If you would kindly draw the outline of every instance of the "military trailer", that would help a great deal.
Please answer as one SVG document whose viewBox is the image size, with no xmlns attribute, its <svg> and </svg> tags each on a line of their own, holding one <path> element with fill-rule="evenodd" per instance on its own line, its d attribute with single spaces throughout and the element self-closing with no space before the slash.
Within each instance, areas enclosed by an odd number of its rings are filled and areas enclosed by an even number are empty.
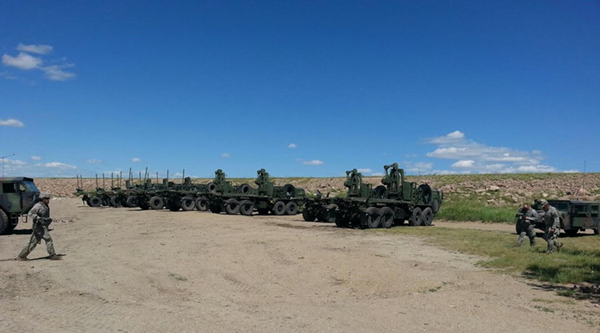
<svg viewBox="0 0 600 333">
<path fill-rule="evenodd" d="M 599 214 L 600 202 L 568 200 L 548 200 L 549 205 L 554 207 L 558 210 L 560 218 L 560 227 L 567 235 L 572 236 L 576 235 L 580 231 L 584 231 L 591 228 L 597 236 L 599 234 L 600 222 Z M 539 217 L 535 227 L 541 230 L 545 230 L 544 218 L 545 212 L 539 203 L 540 201 L 536 200 L 532 207 L 534 209 L 538 212 Z"/>
<path fill-rule="evenodd" d="M 362 174 L 355 169 L 346 172 L 346 180 L 343 185 L 348 188 L 347 196 L 342 198 L 324 198 L 320 195 L 307 201 L 303 214 L 304 220 L 309 221 L 319 220 L 325 222 L 333 222 L 339 227 L 378 228 L 389 228 L 395 225 L 402 225 L 407 219 L 410 226 L 430 226 L 439 210 L 443 200 L 443 192 L 433 189 L 427 184 L 418 185 L 413 182 L 405 181 L 404 170 L 399 168 L 397 163 L 393 164 L 384 166 L 385 176 L 381 179 L 382 184 L 373 189 L 371 184 L 363 183 Z"/>
<path fill-rule="evenodd" d="M 303 205 L 306 199 L 305 191 L 290 184 L 282 186 L 275 186 L 269 177 L 269 173 L 265 169 L 257 170 L 257 176 L 255 183 L 259 188 L 254 188 L 247 184 L 243 184 L 237 187 L 233 187 L 221 192 L 212 192 L 208 195 L 210 211 L 214 213 L 220 213 L 224 211 L 228 214 L 239 214 L 251 216 L 255 210 L 261 215 L 266 215 L 270 212 L 275 215 L 293 215 L 298 214 L 299 210 Z"/>
<path fill-rule="evenodd" d="M 0 234 L 10 233 L 17 225 L 19 221 L 19 217 L 27 214 L 39 198 L 40 192 L 34 183 L 33 178 L 21 177 L 9 177 L 7 178 L 0 178 Z"/>
</svg>

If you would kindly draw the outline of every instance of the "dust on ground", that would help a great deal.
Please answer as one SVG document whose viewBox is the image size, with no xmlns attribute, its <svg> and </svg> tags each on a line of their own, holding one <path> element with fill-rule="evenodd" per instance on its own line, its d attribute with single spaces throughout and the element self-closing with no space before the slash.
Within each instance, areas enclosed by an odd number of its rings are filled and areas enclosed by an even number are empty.
<svg viewBox="0 0 600 333">
<path fill-rule="evenodd" d="M 57 199 L 51 201 L 52 213 L 59 221 L 51 225 L 56 250 L 64 256 L 62 261 L 46 261 L 44 243 L 34 250 L 28 262 L 4 261 L 0 262 L 0 332 L 30 332 L 36 330 L 47 332 L 331 332 L 431 331 L 436 332 L 598 332 L 600 308 L 587 301 L 569 303 L 554 293 L 517 278 L 488 271 L 473 265 L 481 258 L 445 251 L 427 244 L 418 238 L 337 228 L 330 224 L 303 222 L 301 216 L 286 217 L 262 216 L 249 217 L 222 215 L 199 212 L 140 211 L 132 208 L 92 208 L 82 205 L 79 199 Z M 15 257 L 30 237 L 27 224 L 20 224 L 15 234 L 0 237 L 1 260 Z M 438 227 L 451 225 L 437 221 Z"/>
</svg>

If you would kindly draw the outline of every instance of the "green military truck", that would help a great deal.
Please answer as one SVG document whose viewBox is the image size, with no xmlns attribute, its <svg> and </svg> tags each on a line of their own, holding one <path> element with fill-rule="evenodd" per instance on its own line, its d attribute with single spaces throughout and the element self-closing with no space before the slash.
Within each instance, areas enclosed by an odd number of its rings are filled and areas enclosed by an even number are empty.
<svg viewBox="0 0 600 333">
<path fill-rule="evenodd" d="M 560 217 L 560 227 L 567 235 L 572 236 L 576 235 L 581 230 L 592 229 L 597 236 L 599 234 L 600 222 L 599 214 L 600 202 L 568 200 L 548 200 L 549 204 L 558 210 Z M 545 229 L 544 221 L 543 217 L 545 213 L 537 200 L 532 207 L 538 212 L 539 218 L 536 224 L 536 228 L 543 230 Z"/>
<path fill-rule="evenodd" d="M 34 183 L 33 178 L 21 177 L 8 177 L 6 178 L 0 178 L 0 234 L 5 234 L 9 233 L 17 226 L 20 216 L 27 214 L 39 198 L 40 192 Z"/>
</svg>

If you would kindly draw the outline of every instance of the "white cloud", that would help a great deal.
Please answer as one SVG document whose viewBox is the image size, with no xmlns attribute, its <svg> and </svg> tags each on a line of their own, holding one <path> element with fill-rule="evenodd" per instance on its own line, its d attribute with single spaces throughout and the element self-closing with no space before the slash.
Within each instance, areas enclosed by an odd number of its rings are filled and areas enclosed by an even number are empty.
<svg viewBox="0 0 600 333">
<path fill-rule="evenodd" d="M 314 165 L 312 166 L 320 165 L 324 164 L 324 162 L 320 160 L 313 160 L 309 161 L 303 161 L 303 164 L 306 165 Z"/>
<path fill-rule="evenodd" d="M 221 156 L 223 158 L 229 158 L 231 155 L 228 153 L 222 153 Z"/>
<path fill-rule="evenodd" d="M 0 126 L 19 127 L 23 127 L 25 126 L 24 123 L 16 119 L 11 119 L 13 118 L 4 120 L 0 119 Z"/>
<path fill-rule="evenodd" d="M 2 57 L 2 61 L 4 65 L 18 68 L 24 70 L 29 70 L 37 68 L 43 63 L 42 59 L 38 58 L 22 52 L 21 52 L 15 57 L 5 54 Z"/>
<path fill-rule="evenodd" d="M 457 162 L 456 162 L 453 164 L 452 165 L 453 168 L 472 168 L 475 162 L 474 160 L 461 160 Z"/>
<path fill-rule="evenodd" d="M 3 159 L 4 163 L 5 164 L 10 165 L 14 165 L 19 166 L 26 165 L 27 163 L 20 160 Z"/>
<path fill-rule="evenodd" d="M 376 173 L 371 173 L 371 176 L 382 176 L 385 174 L 380 172 L 374 172 Z"/>
<path fill-rule="evenodd" d="M 457 130 L 455 131 L 450 133 L 445 136 L 433 138 L 426 140 L 426 142 L 434 144 L 446 144 L 454 142 L 459 142 L 463 140 L 465 136 L 463 132 Z"/>
<path fill-rule="evenodd" d="M 21 43 L 17 46 L 17 50 L 20 51 L 27 52 L 31 53 L 44 54 L 50 53 L 53 49 L 53 47 L 49 45 L 33 45 L 35 44 L 29 45 L 25 45 Z"/>
<path fill-rule="evenodd" d="M 77 167 L 75 166 L 60 162 L 49 162 L 51 163 L 46 163 L 41 166 L 43 166 L 47 168 L 51 168 L 68 169 L 76 169 Z"/>
<path fill-rule="evenodd" d="M 99 164 L 103 163 L 103 160 L 99 159 L 89 159 L 85 160 L 85 163 L 88 164 Z"/>
<path fill-rule="evenodd" d="M 74 66 L 70 64 L 66 65 L 53 65 L 39 68 L 43 71 L 44 71 L 47 78 L 54 81 L 64 81 L 68 79 L 72 78 L 76 76 L 74 73 L 66 72 L 61 69 L 65 68 L 72 67 Z"/>
<path fill-rule="evenodd" d="M 427 142 L 438 146 L 435 150 L 426 154 L 429 157 L 443 159 L 458 160 L 450 166 L 455 169 L 469 169 L 460 173 L 470 172 L 487 173 L 525 173 L 558 172 L 556 168 L 540 163 L 545 158 L 540 150 L 534 150 L 530 152 L 513 149 L 505 147 L 496 147 L 490 146 L 467 139 L 463 133 L 459 131 L 455 131 L 444 136 L 430 139 Z M 458 172 L 444 170 L 437 170 L 433 173 L 443 174 L 456 173 Z"/>
<path fill-rule="evenodd" d="M 433 167 L 433 163 L 425 162 L 412 162 L 408 161 L 406 162 L 402 162 L 402 167 L 405 171 L 406 172 L 414 173 L 415 172 L 426 172 L 430 171 Z"/>
<path fill-rule="evenodd" d="M 39 156 L 31 156 L 31 159 L 37 161 L 41 160 L 43 158 Z"/>
<path fill-rule="evenodd" d="M 129 160 L 134 163 L 138 163 L 142 161 L 140 158 L 136 157 L 132 158 Z"/>
<path fill-rule="evenodd" d="M 297 148 L 297 145 L 293 143 L 292 143 L 288 145 L 288 148 L 291 149 Z"/>
<path fill-rule="evenodd" d="M 372 170 L 368 168 L 361 168 L 357 169 L 359 171 L 357 172 L 364 173 L 368 173 L 372 172 Z"/>
</svg>

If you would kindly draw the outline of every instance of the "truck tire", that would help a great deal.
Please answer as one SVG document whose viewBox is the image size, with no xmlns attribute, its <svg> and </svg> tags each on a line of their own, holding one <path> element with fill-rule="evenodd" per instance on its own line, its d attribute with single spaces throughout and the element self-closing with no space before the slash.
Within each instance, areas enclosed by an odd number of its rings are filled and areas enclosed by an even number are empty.
<svg viewBox="0 0 600 333">
<path fill-rule="evenodd" d="M 252 190 L 252 187 L 248 184 L 243 184 L 238 187 L 238 192 L 241 194 L 250 194 Z"/>
<path fill-rule="evenodd" d="M 208 209 L 208 202 L 206 198 L 200 198 L 196 200 L 196 209 L 199 211 L 207 211 Z"/>
<path fill-rule="evenodd" d="M 137 196 L 130 196 L 127 198 L 126 205 L 129 207 L 138 207 Z"/>
<path fill-rule="evenodd" d="M 287 203 L 285 208 L 287 215 L 296 215 L 298 212 L 298 206 L 296 202 L 292 201 L 291 201 Z"/>
<path fill-rule="evenodd" d="M 302 210 L 302 215 L 304 220 L 310 222 L 314 222 L 317 216 L 313 209 L 309 209 L 305 207 L 303 211 Z"/>
<path fill-rule="evenodd" d="M 257 211 L 259 215 L 268 215 L 270 210 L 267 208 L 258 208 Z"/>
<path fill-rule="evenodd" d="M 222 210 L 221 207 L 221 205 L 217 203 L 210 203 L 209 201 L 208 208 L 211 212 L 216 214 L 220 214 Z"/>
<path fill-rule="evenodd" d="M 163 198 L 158 196 L 152 196 L 148 202 L 149 205 L 152 210 L 158 210 L 163 209 L 163 208 L 165 204 Z"/>
<path fill-rule="evenodd" d="M 380 221 L 382 229 L 383 228 L 390 228 L 393 226 L 394 222 L 394 216 L 395 214 L 393 210 L 389 207 L 383 207 L 379 209 Z"/>
<path fill-rule="evenodd" d="M 181 209 L 180 204 L 179 202 L 171 200 L 168 200 L 167 204 L 166 205 L 169 210 L 173 212 L 179 211 Z"/>
<path fill-rule="evenodd" d="M 239 210 L 240 214 L 247 216 L 251 216 L 254 210 L 254 203 L 248 200 L 243 200 L 239 205 Z"/>
<path fill-rule="evenodd" d="M 441 206 L 441 202 L 437 199 L 434 199 L 432 203 L 432 204 L 431 208 L 434 214 L 434 215 L 438 213 Z"/>
<path fill-rule="evenodd" d="M 380 220 L 379 209 L 378 209 L 374 207 L 370 207 L 366 209 L 366 210 L 362 215 L 363 219 L 362 224 L 367 226 L 367 227 L 371 229 L 378 228 L 380 227 Z"/>
<path fill-rule="evenodd" d="M 142 210 L 146 210 L 150 209 L 150 207 L 147 201 L 141 200 L 137 200 L 139 201 L 138 203 L 138 207 Z"/>
<path fill-rule="evenodd" d="M 10 228 L 11 224 L 11 222 L 8 217 L 4 211 L 0 210 L 0 234 L 4 234 L 8 233 L 13 230 Z"/>
<path fill-rule="evenodd" d="M 422 218 L 423 225 L 427 226 L 431 226 L 434 218 L 434 214 L 431 208 L 428 207 L 424 209 L 421 214 Z"/>
<path fill-rule="evenodd" d="M 421 226 L 423 222 L 422 219 L 422 211 L 419 207 L 415 207 L 413 211 L 410 218 L 409 219 L 409 225 L 414 226 Z"/>
<path fill-rule="evenodd" d="M 225 210 L 227 214 L 233 215 L 238 214 L 238 213 L 240 209 L 240 202 L 234 199 L 228 199 L 225 203 Z"/>
<path fill-rule="evenodd" d="M 282 201 L 276 201 L 272 209 L 272 210 L 275 216 L 276 215 L 280 216 L 285 214 L 286 212 L 286 206 L 284 202 Z"/>
<path fill-rule="evenodd" d="M 576 236 L 579 230 L 580 229 L 567 229 L 569 230 L 565 230 L 566 235 L 570 237 L 572 237 Z"/>
<path fill-rule="evenodd" d="M 110 205 L 111 207 L 118 208 L 122 206 L 118 197 L 116 196 L 112 196 L 114 197 L 110 197 Z"/>
<path fill-rule="evenodd" d="M 181 208 L 185 211 L 192 211 L 195 207 L 196 202 L 195 201 L 193 197 L 187 196 L 183 198 L 182 198 L 180 202 L 180 204 Z"/>
<path fill-rule="evenodd" d="M 213 182 L 211 182 L 207 184 L 206 188 L 209 193 L 213 193 L 214 194 L 218 193 L 218 189 L 217 185 Z"/>
<path fill-rule="evenodd" d="M 96 208 L 101 206 L 102 205 L 102 201 L 99 197 L 95 196 L 88 198 L 88 205 L 92 207 L 96 207 Z"/>
<path fill-rule="evenodd" d="M 330 204 L 326 206 L 325 221 L 326 222 L 332 223 L 336 223 L 337 225 L 337 222 L 340 218 L 340 213 L 339 215 L 337 211 L 338 205 L 334 204 Z"/>
</svg>

